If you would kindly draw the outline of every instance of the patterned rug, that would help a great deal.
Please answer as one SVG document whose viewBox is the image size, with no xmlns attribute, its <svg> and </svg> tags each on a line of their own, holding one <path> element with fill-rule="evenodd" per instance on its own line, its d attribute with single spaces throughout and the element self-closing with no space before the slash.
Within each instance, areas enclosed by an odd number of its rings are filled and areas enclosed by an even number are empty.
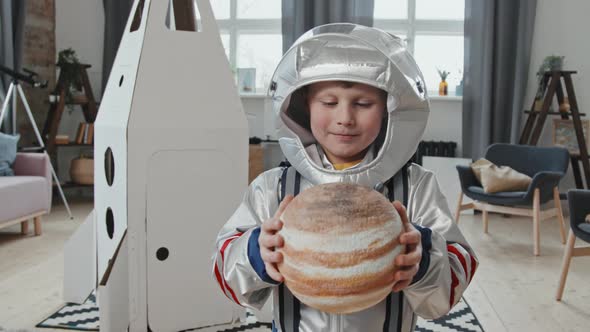
<svg viewBox="0 0 590 332">
<path fill-rule="evenodd" d="M 77 304 L 69 303 L 43 321 L 36 325 L 36 327 L 47 328 L 55 328 L 85 331 L 99 331 L 99 312 L 94 291 L 86 300 L 83 304 Z"/>
<path fill-rule="evenodd" d="M 93 292 L 83 304 L 67 304 L 62 308 L 40 323 L 35 327 L 48 328 L 55 328 L 84 331 L 99 331 L 99 314 L 94 293 Z M 415 332 L 484 332 L 483 328 L 465 300 L 461 300 L 448 315 L 436 320 L 426 320 L 419 318 Z M 251 321 L 249 318 L 243 325 L 228 325 L 218 326 L 212 329 L 207 327 L 207 331 L 228 332 L 238 331 L 261 332 L 265 332 L 270 331 L 270 324 Z M 203 331 L 201 328 L 192 331 Z"/>
</svg>

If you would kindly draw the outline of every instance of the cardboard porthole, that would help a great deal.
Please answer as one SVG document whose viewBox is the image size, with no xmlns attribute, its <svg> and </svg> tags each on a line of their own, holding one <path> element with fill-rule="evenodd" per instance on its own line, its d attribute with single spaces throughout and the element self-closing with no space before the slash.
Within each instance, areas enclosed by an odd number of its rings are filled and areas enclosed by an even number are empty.
<svg viewBox="0 0 590 332">
<path fill-rule="evenodd" d="M 166 27 L 171 30 L 197 32 L 202 30 L 200 13 L 197 6 L 194 1 L 169 1 L 165 23 Z"/>
<path fill-rule="evenodd" d="M 106 217 L 106 226 L 107 234 L 110 239 L 113 239 L 114 231 L 114 218 L 113 213 L 111 207 L 107 208 Z"/>
<path fill-rule="evenodd" d="M 115 167 L 113 155 L 111 148 L 110 147 L 106 149 L 104 160 L 105 175 L 108 186 L 112 186 L 114 179 L 115 171 Z"/>
<path fill-rule="evenodd" d="M 169 251 L 167 248 L 163 247 L 162 247 L 158 249 L 156 253 L 156 256 L 158 260 L 163 261 L 167 259 L 169 255 Z"/>
</svg>

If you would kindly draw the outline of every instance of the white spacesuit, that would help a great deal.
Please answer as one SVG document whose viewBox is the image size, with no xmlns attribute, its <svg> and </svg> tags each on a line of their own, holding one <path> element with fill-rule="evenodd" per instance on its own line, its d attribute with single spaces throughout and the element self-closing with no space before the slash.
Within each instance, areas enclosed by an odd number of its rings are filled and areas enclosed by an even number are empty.
<svg viewBox="0 0 590 332">
<path fill-rule="evenodd" d="M 415 164 L 405 166 L 418 146 L 428 119 L 429 106 L 422 74 L 399 38 L 380 30 L 357 25 L 340 23 L 316 27 L 300 37 L 285 54 L 273 75 L 269 92 L 276 115 L 281 149 L 292 166 L 288 168 L 278 167 L 267 171 L 256 178 L 249 187 L 241 204 L 219 233 L 214 258 L 213 274 L 221 289 L 229 299 L 243 306 L 260 309 L 272 294 L 273 301 L 273 331 L 413 331 L 417 314 L 427 319 L 443 316 L 458 302 L 473 276 L 477 266 L 477 261 L 473 251 L 455 224 L 433 173 Z M 395 199 L 402 200 L 398 195 L 404 195 L 409 218 L 422 235 L 423 255 L 418 273 L 410 285 L 401 292 L 392 293 L 380 303 L 363 311 L 344 315 L 330 314 L 308 307 L 293 297 L 285 286 L 279 285 L 267 275 L 261 258 L 258 243 L 260 224 L 274 215 L 282 198 L 287 193 L 296 193 L 319 183 L 349 182 L 374 188 Z M 328 80 L 348 81 L 371 85 L 387 92 L 387 122 L 383 121 L 382 131 L 361 163 L 353 167 L 340 171 L 334 169 L 305 124 L 302 95 L 296 91 L 305 85 Z"/>
</svg>

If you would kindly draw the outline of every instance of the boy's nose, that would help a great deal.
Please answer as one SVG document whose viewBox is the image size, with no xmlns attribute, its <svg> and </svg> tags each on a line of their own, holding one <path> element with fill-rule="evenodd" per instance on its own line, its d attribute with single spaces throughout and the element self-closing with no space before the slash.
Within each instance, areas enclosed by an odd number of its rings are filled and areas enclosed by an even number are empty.
<svg viewBox="0 0 590 332">
<path fill-rule="evenodd" d="M 337 113 L 337 121 L 338 125 L 349 126 L 353 125 L 354 123 L 354 118 L 352 106 L 344 104 L 339 109 Z"/>
</svg>

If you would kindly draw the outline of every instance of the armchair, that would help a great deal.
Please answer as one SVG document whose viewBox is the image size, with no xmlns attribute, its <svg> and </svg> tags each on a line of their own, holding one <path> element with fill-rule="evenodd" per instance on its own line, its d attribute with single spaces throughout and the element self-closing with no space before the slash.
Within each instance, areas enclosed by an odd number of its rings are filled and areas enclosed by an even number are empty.
<svg viewBox="0 0 590 332">
<path fill-rule="evenodd" d="M 39 153 L 17 153 L 16 159 L 13 165 L 15 176 L 0 176 L 0 228 L 9 226 L 20 223 L 21 225 L 21 231 L 24 235 L 28 233 L 28 220 L 33 218 L 35 235 L 41 235 L 41 217 L 50 212 L 52 195 L 52 183 L 49 157 L 45 154 Z"/>
<path fill-rule="evenodd" d="M 590 190 L 570 190 L 568 193 L 568 201 L 570 212 L 570 230 L 568 240 L 564 254 L 562 266 L 558 288 L 555 300 L 560 301 L 562 297 L 572 257 L 577 256 L 590 256 L 590 247 L 574 247 L 576 237 L 590 244 L 590 223 L 586 222 L 586 215 L 590 214 Z"/>
<path fill-rule="evenodd" d="M 462 190 L 460 194 L 455 217 L 458 224 L 461 210 L 473 209 L 482 211 L 484 232 L 488 234 L 488 212 L 494 212 L 533 217 L 533 231 L 534 255 L 538 256 L 540 252 L 540 238 L 539 225 L 540 221 L 556 216 L 559 223 L 562 243 L 565 243 L 565 229 L 558 187 L 559 182 L 566 172 L 569 164 L 569 154 L 566 149 L 555 147 L 541 147 L 506 144 L 492 144 L 486 151 L 485 158 L 497 165 L 510 167 L 519 172 L 531 176 L 533 180 L 526 191 L 486 193 L 469 166 L 457 166 Z M 542 211 L 541 204 L 554 200 L 555 207 Z M 464 194 L 474 201 L 468 204 L 462 204 Z"/>
</svg>

